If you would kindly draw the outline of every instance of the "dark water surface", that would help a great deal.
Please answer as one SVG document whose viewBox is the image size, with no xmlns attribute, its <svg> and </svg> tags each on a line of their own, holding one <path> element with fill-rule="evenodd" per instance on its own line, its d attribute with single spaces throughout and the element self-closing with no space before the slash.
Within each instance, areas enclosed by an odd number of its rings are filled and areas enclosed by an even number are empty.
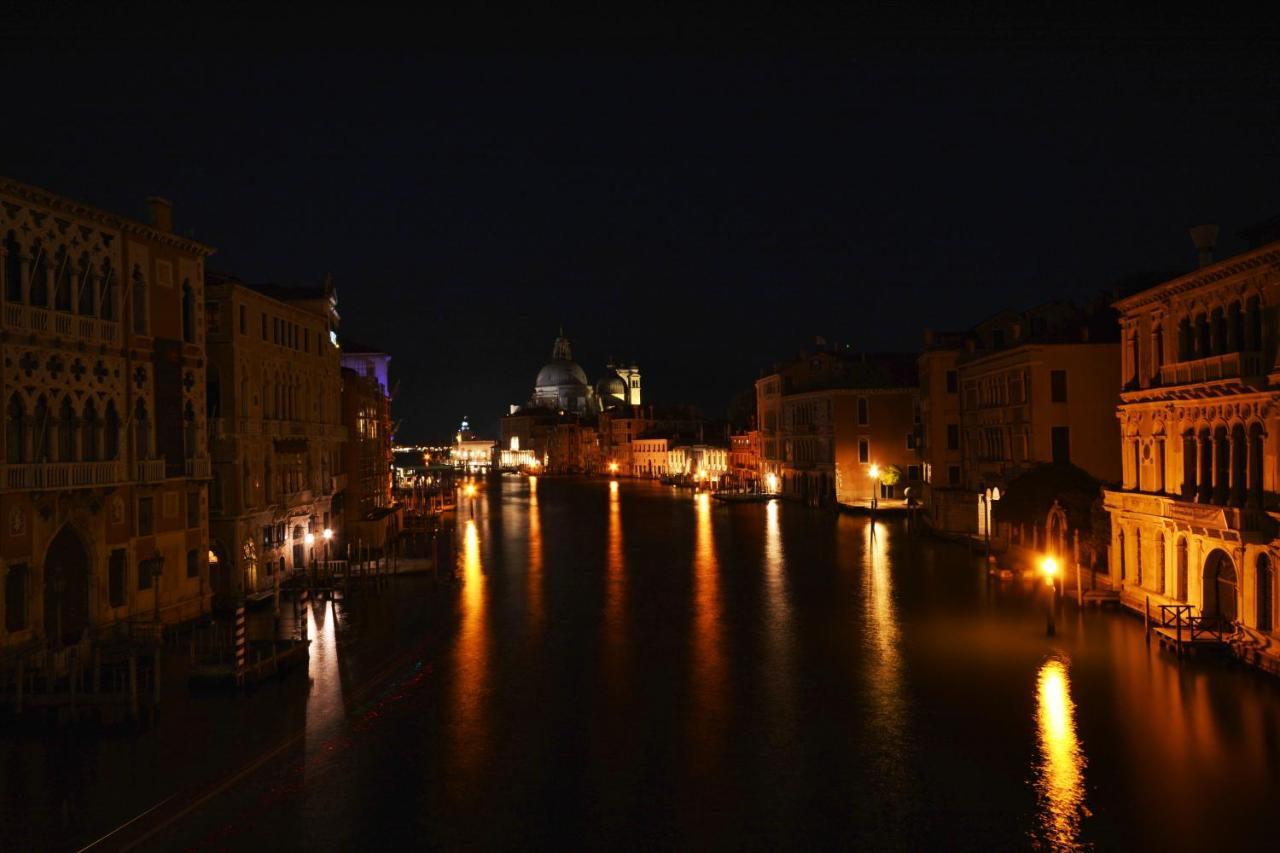
<svg viewBox="0 0 1280 853">
<path fill-rule="evenodd" d="M 27 849 L 69 839 L 76 847 L 161 804 L 102 845 L 141 836 L 152 849 L 327 849 L 623 847 L 870 848 L 1268 848 L 1280 784 L 1280 685 L 1230 665 L 1177 661 L 1146 642 L 1138 619 L 1063 608 L 1056 638 L 1046 638 L 1041 585 L 988 582 L 965 547 L 907 536 L 902 527 L 781 504 L 727 506 L 648 483 L 496 479 L 458 519 L 457 583 L 433 587 L 427 578 L 401 578 L 379 595 L 313 609 L 311 675 L 271 685 L 248 697 L 188 698 L 168 704 L 154 730 L 138 737 L 5 740 L 2 746 L 5 838 Z"/>
</svg>

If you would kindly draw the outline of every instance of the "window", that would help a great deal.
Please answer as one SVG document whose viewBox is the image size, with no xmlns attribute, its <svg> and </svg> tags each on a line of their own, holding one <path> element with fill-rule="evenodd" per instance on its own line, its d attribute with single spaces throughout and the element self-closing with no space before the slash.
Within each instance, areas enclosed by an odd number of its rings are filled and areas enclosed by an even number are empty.
<svg viewBox="0 0 1280 853">
<path fill-rule="evenodd" d="M 196 339 L 196 308 L 194 291 L 189 280 L 184 280 L 181 290 L 181 318 L 183 342 L 194 343 Z"/>
<path fill-rule="evenodd" d="M 125 603 L 125 583 L 127 562 L 125 549 L 115 549 L 110 552 L 108 570 L 108 593 L 109 607 L 122 607 Z"/>
<path fill-rule="evenodd" d="M 860 463 L 867 463 L 870 461 L 869 440 L 865 438 L 860 438 L 858 441 L 858 459 Z"/>
<path fill-rule="evenodd" d="M 260 316 L 261 322 L 261 336 L 263 341 L 268 340 L 268 328 L 267 317 L 265 313 Z"/>
<path fill-rule="evenodd" d="M 200 504 L 198 491 L 187 492 L 186 514 L 187 528 L 198 528 L 200 525 Z"/>
<path fill-rule="evenodd" d="M 196 578 L 200 576 L 200 553 L 199 549 L 192 549 L 187 552 L 186 558 L 187 578 Z"/>
<path fill-rule="evenodd" d="M 148 333 L 148 308 L 147 287 L 145 279 L 139 269 L 135 267 L 132 277 L 132 318 L 133 330 L 135 334 L 144 335 Z"/>
<path fill-rule="evenodd" d="M 5 579 L 5 623 L 6 631 L 13 632 L 24 630 L 27 626 L 27 606 L 28 568 L 26 564 L 18 564 L 9 566 Z"/>
<path fill-rule="evenodd" d="M 921 469 L 919 465 L 908 465 L 907 472 L 907 480 L 912 482 L 921 481 Z"/>
<path fill-rule="evenodd" d="M 1052 370 L 1050 373 L 1051 395 L 1051 402 L 1058 403 L 1063 403 L 1067 402 L 1067 375 L 1065 370 Z"/>
<path fill-rule="evenodd" d="M 960 466 L 948 466 L 948 484 L 954 486 L 958 486 L 961 480 L 960 473 Z"/>
<path fill-rule="evenodd" d="M 154 498 L 149 496 L 138 498 L 137 511 L 137 535 L 142 536 L 154 534 Z"/>
<path fill-rule="evenodd" d="M 1070 436 L 1069 427 L 1063 426 L 1052 427 L 1051 435 L 1052 447 L 1052 463 L 1063 465 L 1070 464 Z"/>
<path fill-rule="evenodd" d="M 905 433 L 905 446 L 907 450 L 914 450 L 916 447 L 916 437 L 914 432 Z"/>
<path fill-rule="evenodd" d="M 950 394 L 958 393 L 958 373 L 954 370 L 948 370 L 946 373 L 946 392 Z"/>
<path fill-rule="evenodd" d="M 246 306 L 240 305 L 238 309 L 239 327 L 239 334 L 247 334 L 247 311 Z"/>
<path fill-rule="evenodd" d="M 869 425 L 869 400 L 865 397 L 859 397 L 857 403 L 857 421 L 858 425 Z"/>
<path fill-rule="evenodd" d="M 144 590 L 151 589 L 153 582 L 153 576 L 156 572 L 158 560 L 149 558 L 139 561 L 137 567 L 137 586 L 138 590 Z"/>
<path fill-rule="evenodd" d="M 958 424 L 948 424 L 946 428 L 947 432 L 946 444 L 949 451 L 958 451 L 960 448 L 960 432 Z"/>
</svg>

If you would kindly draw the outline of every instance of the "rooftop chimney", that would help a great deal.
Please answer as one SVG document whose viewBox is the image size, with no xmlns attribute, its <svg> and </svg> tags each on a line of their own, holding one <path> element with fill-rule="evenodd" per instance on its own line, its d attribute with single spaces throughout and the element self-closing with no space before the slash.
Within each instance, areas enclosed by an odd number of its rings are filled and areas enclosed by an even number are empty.
<svg viewBox="0 0 1280 853">
<path fill-rule="evenodd" d="M 1208 266 L 1213 260 L 1213 252 L 1219 232 L 1219 226 L 1210 224 L 1191 227 L 1189 234 L 1199 254 L 1199 267 Z"/>
<path fill-rule="evenodd" d="M 150 210 L 152 227 L 164 232 L 172 232 L 172 206 L 169 201 L 160 197 L 153 196 L 146 199 Z"/>
</svg>

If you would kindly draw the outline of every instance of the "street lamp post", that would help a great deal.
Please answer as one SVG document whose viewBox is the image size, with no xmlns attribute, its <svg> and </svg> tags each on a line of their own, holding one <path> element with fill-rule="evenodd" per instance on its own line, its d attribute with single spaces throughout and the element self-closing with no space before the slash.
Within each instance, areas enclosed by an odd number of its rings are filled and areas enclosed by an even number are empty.
<svg viewBox="0 0 1280 853">
<path fill-rule="evenodd" d="M 327 570 L 330 560 L 330 542 L 334 533 L 331 528 L 325 527 L 322 532 L 322 536 L 324 544 L 324 553 Z"/>
<path fill-rule="evenodd" d="M 313 584 L 316 580 L 317 570 L 314 547 L 315 537 L 312 532 L 307 532 L 304 536 L 304 543 L 307 549 L 311 571 Z"/>
<path fill-rule="evenodd" d="M 875 515 L 878 504 L 878 494 L 881 470 L 878 464 L 872 463 L 868 471 L 868 474 L 871 480 L 871 486 L 872 490 L 869 504 L 872 522 L 872 533 L 874 536 L 874 523 Z"/>
<path fill-rule="evenodd" d="M 1056 591 L 1055 578 L 1058 571 L 1057 561 L 1051 556 L 1046 556 L 1041 563 L 1041 567 L 1044 573 L 1046 586 L 1048 591 L 1048 602 L 1046 610 L 1046 635 L 1051 637 L 1055 635 L 1056 631 L 1055 617 Z"/>
</svg>

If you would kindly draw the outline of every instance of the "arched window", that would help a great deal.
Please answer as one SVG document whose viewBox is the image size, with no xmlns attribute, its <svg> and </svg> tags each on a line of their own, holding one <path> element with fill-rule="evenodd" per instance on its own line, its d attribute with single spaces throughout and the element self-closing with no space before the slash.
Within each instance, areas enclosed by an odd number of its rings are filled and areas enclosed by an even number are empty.
<svg viewBox="0 0 1280 853">
<path fill-rule="evenodd" d="M 1185 601 L 1187 594 L 1188 562 L 1188 545 L 1186 537 L 1180 537 L 1177 542 L 1176 553 L 1176 579 L 1175 598 L 1180 601 Z"/>
<path fill-rule="evenodd" d="M 182 330 L 184 343 L 196 343 L 196 310 L 194 292 L 189 280 L 185 278 L 182 287 Z"/>
<path fill-rule="evenodd" d="M 250 466 L 247 459 L 243 462 L 242 479 L 242 506 L 253 506 L 252 481 Z"/>
<path fill-rule="evenodd" d="M 1211 353 L 1211 336 L 1209 319 L 1207 314 L 1201 313 L 1196 319 L 1196 358 L 1203 358 L 1208 357 Z"/>
<path fill-rule="evenodd" d="M 33 425 L 32 461 L 44 462 L 49 460 L 51 450 L 50 443 L 51 415 L 46 397 L 41 395 L 37 400 L 34 412 Z"/>
<path fill-rule="evenodd" d="M 114 401 L 108 401 L 105 412 L 104 423 L 104 458 L 108 460 L 115 460 L 119 458 L 120 452 L 120 427 L 119 418 Z"/>
<path fill-rule="evenodd" d="M 81 458 L 86 461 L 98 461 L 101 457 L 101 424 L 96 411 L 96 405 L 91 397 L 85 401 L 82 420 Z"/>
<path fill-rule="evenodd" d="M 22 250 L 16 239 L 13 231 L 9 231 L 4 241 L 3 249 L 5 254 L 3 270 L 5 285 L 6 301 L 14 303 L 23 302 L 22 273 Z"/>
<path fill-rule="evenodd" d="M 1179 321 L 1178 332 L 1178 357 L 1179 361 L 1187 361 L 1193 359 L 1194 343 L 1194 336 L 1190 317 L 1184 317 Z"/>
<path fill-rule="evenodd" d="M 76 461 L 76 431 L 78 422 L 69 396 L 64 396 L 59 406 L 57 426 L 58 454 L 58 461 L 67 462 Z"/>
<path fill-rule="evenodd" d="M 78 314 L 90 316 L 95 313 L 94 301 L 97 287 L 94 277 L 94 271 L 87 252 L 81 254 L 77 272 L 75 286 L 78 305 Z"/>
<path fill-rule="evenodd" d="M 27 461 L 26 437 L 29 427 L 23 402 L 18 393 L 14 392 L 11 396 L 6 411 L 6 462 L 10 464 L 19 464 Z"/>
<path fill-rule="evenodd" d="M 151 442 L 151 426 L 147 407 L 145 401 L 141 398 L 136 401 L 134 412 L 134 431 L 135 457 L 139 461 L 152 459 Z"/>
<path fill-rule="evenodd" d="M 130 286 L 132 291 L 132 297 L 130 301 L 132 317 L 132 328 L 134 333 L 140 335 L 148 334 L 149 325 L 148 306 L 148 287 L 144 276 L 139 268 L 135 267 L 132 274 Z"/>
<path fill-rule="evenodd" d="M 1273 573 L 1271 563 L 1266 554 L 1259 554 L 1256 563 L 1256 591 L 1257 627 L 1259 631 L 1270 632 L 1273 627 L 1274 592 Z"/>
<path fill-rule="evenodd" d="M 118 319 L 116 296 L 117 288 L 115 278 L 115 272 L 109 260 L 104 260 L 100 272 L 100 301 L 99 313 L 102 318 L 114 321 Z"/>
<path fill-rule="evenodd" d="M 1227 316 L 1228 328 L 1227 335 L 1230 351 L 1243 351 L 1245 334 L 1244 316 L 1239 301 L 1233 301 L 1228 308 Z"/>
<path fill-rule="evenodd" d="M 1117 547 L 1119 559 L 1119 572 L 1121 581 L 1125 580 L 1127 576 L 1126 538 L 1123 530 L 1118 532 Z"/>
<path fill-rule="evenodd" d="M 1221 354 L 1227 352 L 1227 323 L 1222 307 L 1215 307 L 1211 315 L 1211 334 L 1213 354 Z"/>
<path fill-rule="evenodd" d="M 1155 563 L 1154 590 L 1161 594 L 1165 594 L 1165 549 L 1166 541 L 1163 532 L 1158 532 L 1155 541 Z"/>
<path fill-rule="evenodd" d="M 49 304 L 48 258 L 47 258 L 41 241 L 37 239 L 32 243 L 31 254 L 32 258 L 30 270 L 30 304 L 42 308 L 47 308 Z"/>
<path fill-rule="evenodd" d="M 72 308 L 72 264 L 64 247 L 59 247 L 55 257 L 55 295 L 54 306 L 57 311 L 70 312 Z"/>
<path fill-rule="evenodd" d="M 1263 339 L 1263 328 L 1259 297 L 1251 295 L 1246 302 L 1246 313 L 1245 334 L 1246 348 L 1250 350 L 1262 350 Z"/>
<path fill-rule="evenodd" d="M 1136 529 L 1134 533 L 1135 561 L 1134 559 L 1135 575 L 1135 583 L 1139 586 L 1143 586 L 1142 545 L 1141 529 Z"/>
</svg>

